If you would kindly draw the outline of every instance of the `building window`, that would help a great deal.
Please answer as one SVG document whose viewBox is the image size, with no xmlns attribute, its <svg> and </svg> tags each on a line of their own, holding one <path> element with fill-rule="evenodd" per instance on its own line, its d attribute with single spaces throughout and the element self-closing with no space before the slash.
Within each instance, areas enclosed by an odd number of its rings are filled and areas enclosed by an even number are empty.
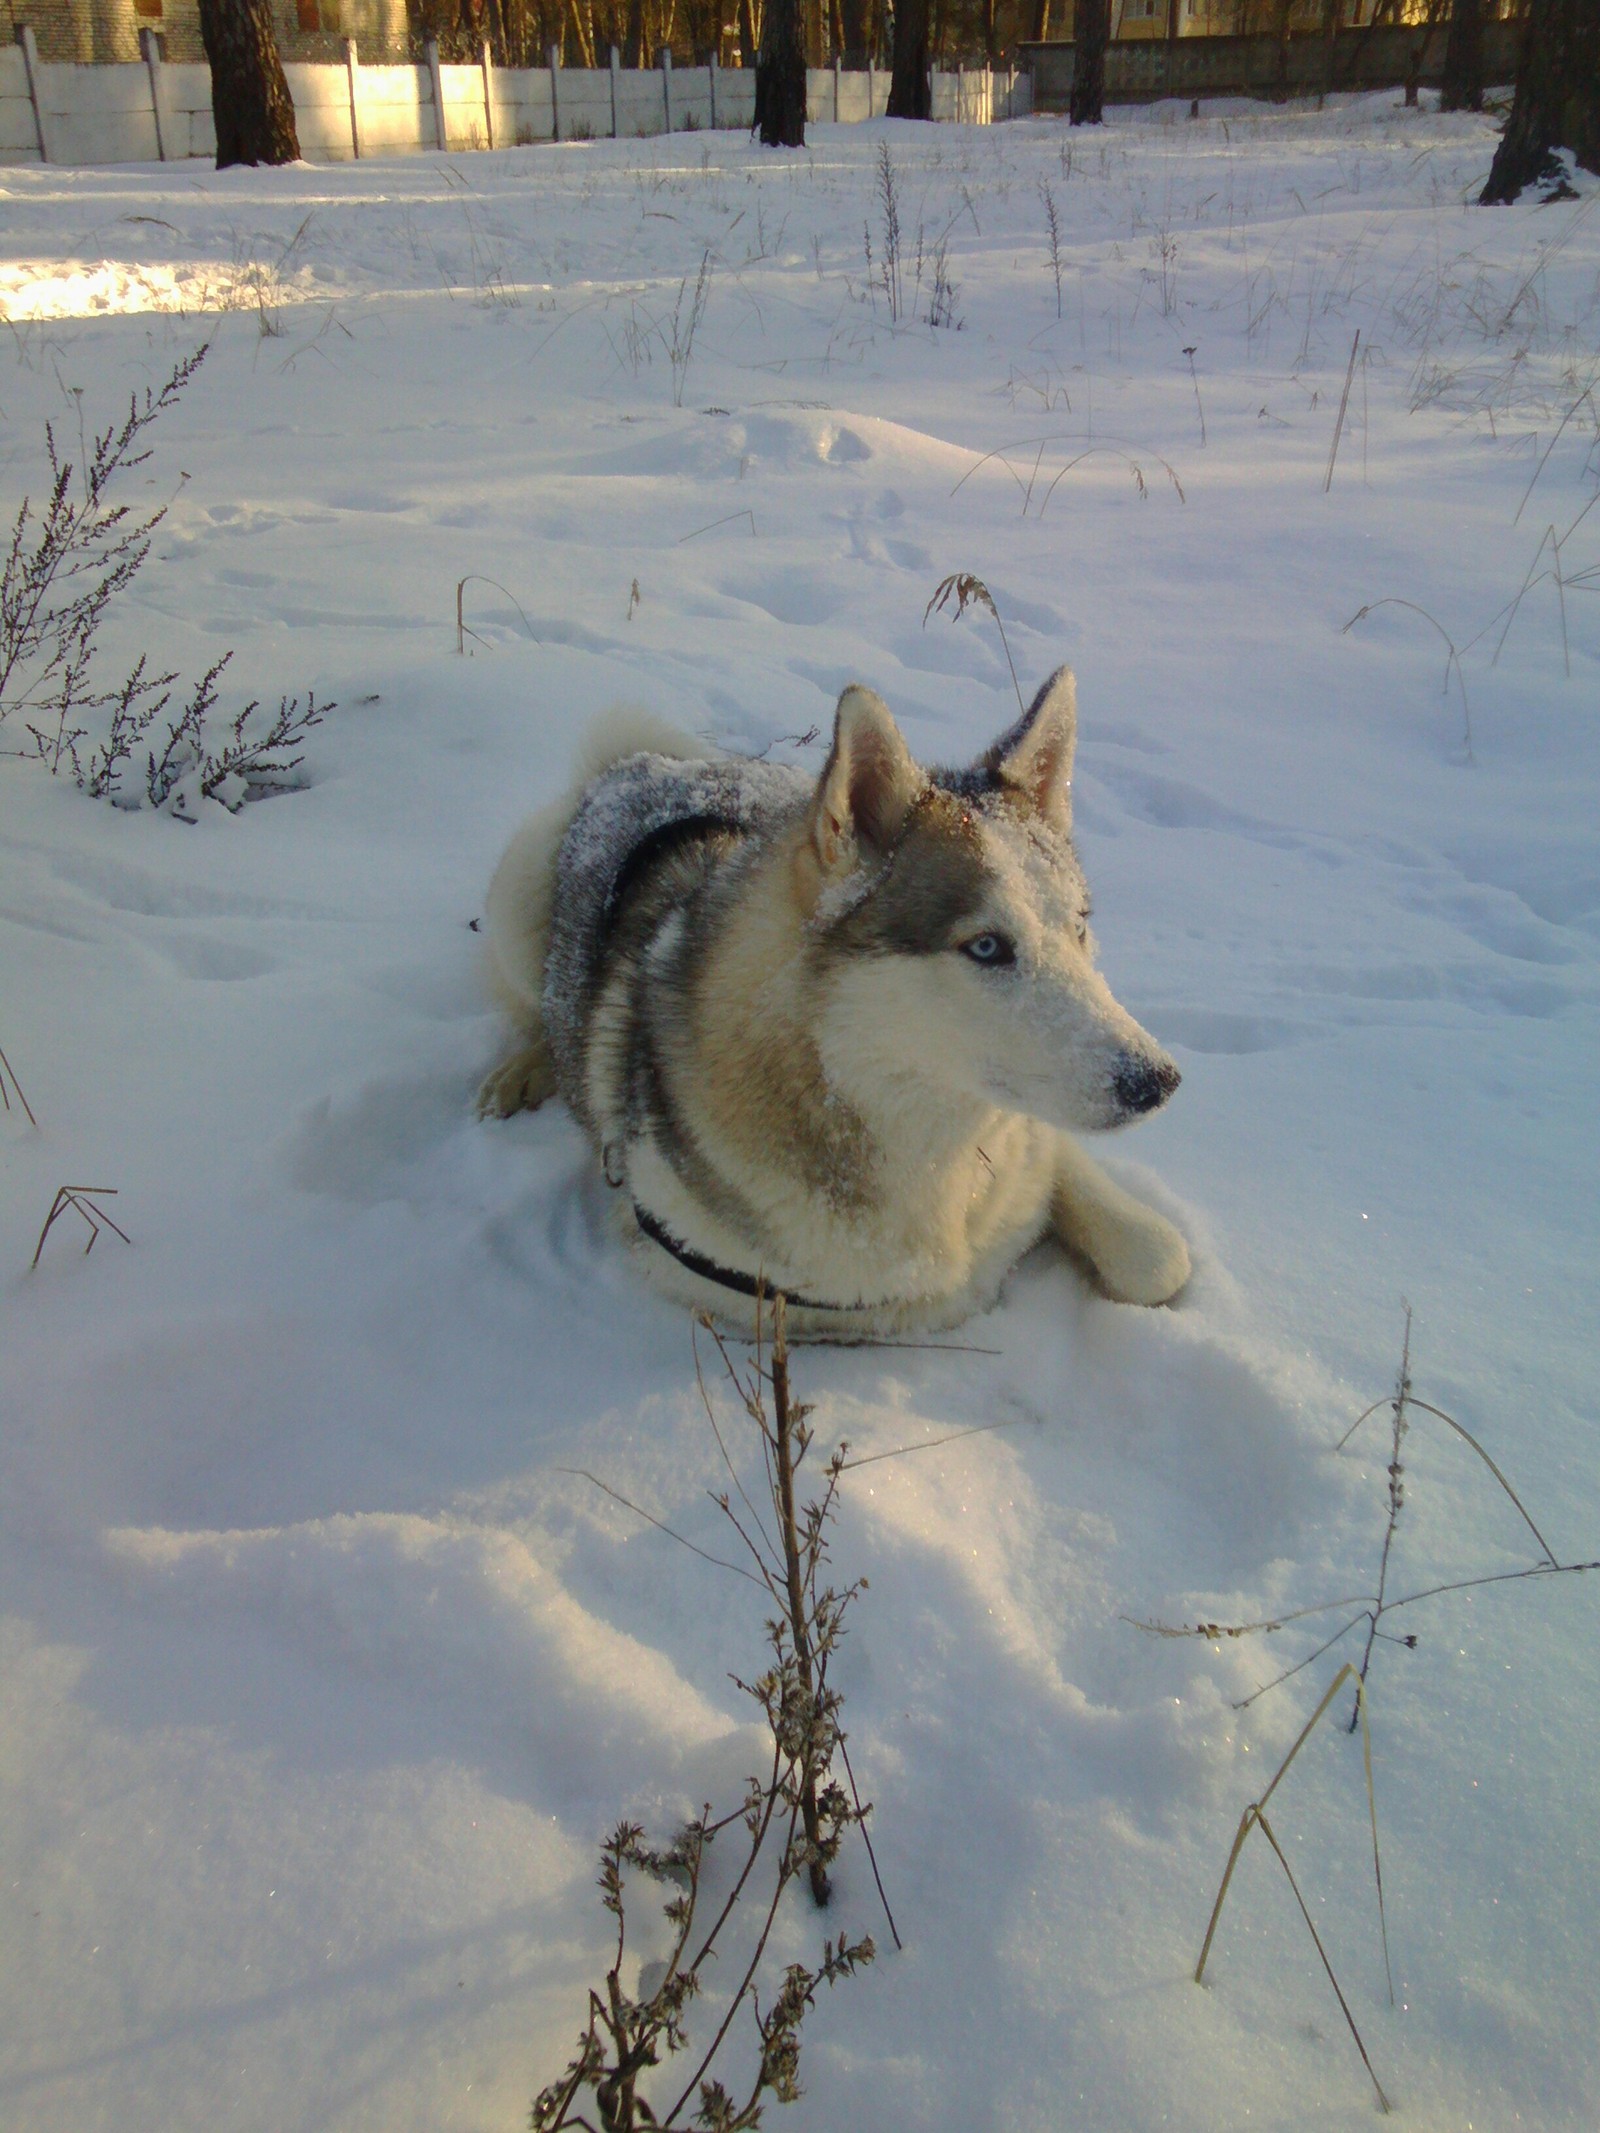
<svg viewBox="0 0 1600 2133">
<path fill-rule="evenodd" d="M 302 32 L 313 34 L 321 29 L 318 0 L 296 0 L 297 27 Z"/>
<path fill-rule="evenodd" d="M 160 21 L 163 17 L 163 0 L 134 0 L 134 12 L 140 18 L 152 21 Z"/>
</svg>

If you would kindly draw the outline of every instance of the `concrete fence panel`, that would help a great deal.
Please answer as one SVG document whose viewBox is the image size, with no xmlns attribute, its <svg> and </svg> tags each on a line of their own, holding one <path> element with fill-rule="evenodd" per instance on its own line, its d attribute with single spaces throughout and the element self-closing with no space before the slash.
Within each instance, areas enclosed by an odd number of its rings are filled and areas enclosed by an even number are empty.
<svg viewBox="0 0 1600 2133">
<path fill-rule="evenodd" d="M 703 67 L 638 69 L 501 68 L 479 64 L 364 64 L 356 48 L 339 60 L 285 64 L 302 153 L 313 162 L 439 150 L 440 140 L 450 153 L 559 141 L 657 136 L 667 131 L 748 130 L 754 121 L 754 71 Z M 20 44 L 0 48 L 0 162 L 38 162 L 43 127 L 45 161 L 84 165 L 211 157 L 215 152 L 209 69 L 202 63 L 163 64 L 156 53 L 131 64 L 33 64 L 31 90 L 27 57 Z M 1028 80 L 974 71 L 932 77 L 935 118 L 984 125 L 1028 110 Z M 806 83 L 809 124 L 860 123 L 886 112 L 891 78 L 886 70 L 811 69 Z"/>
</svg>

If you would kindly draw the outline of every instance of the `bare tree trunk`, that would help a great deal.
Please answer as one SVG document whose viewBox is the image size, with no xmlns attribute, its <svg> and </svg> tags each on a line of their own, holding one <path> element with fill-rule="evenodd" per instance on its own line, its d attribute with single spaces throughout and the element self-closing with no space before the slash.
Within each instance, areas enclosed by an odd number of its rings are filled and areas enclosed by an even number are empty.
<svg viewBox="0 0 1600 2133">
<path fill-rule="evenodd" d="M 1569 149 L 1583 168 L 1600 173 L 1600 0 L 1532 0 L 1519 59 L 1513 107 L 1479 203 L 1502 204 L 1514 200 L 1525 186 L 1558 173 L 1554 150 Z"/>
<path fill-rule="evenodd" d="M 1447 111 L 1464 110 L 1482 112 L 1484 86 L 1481 0 L 1453 0 L 1441 83 L 1441 109 Z"/>
<path fill-rule="evenodd" d="M 868 63 L 868 12 L 866 0 L 840 0 L 840 14 L 842 38 L 842 59 L 845 70 L 856 71 L 864 70 Z"/>
<path fill-rule="evenodd" d="M 806 105 L 806 64 L 802 41 L 801 0 L 765 0 L 756 72 L 755 125 L 764 146 L 804 146 Z"/>
<path fill-rule="evenodd" d="M 1279 100 L 1288 100 L 1288 68 L 1293 0 L 1274 0 L 1273 31 L 1277 39 L 1277 47 L 1274 94 Z"/>
<path fill-rule="evenodd" d="M 1069 101 L 1069 120 L 1072 125 L 1101 123 L 1103 118 L 1105 55 L 1109 37 L 1110 0 L 1077 0 L 1075 11 L 1075 53 L 1074 76 Z"/>
<path fill-rule="evenodd" d="M 929 71 L 929 0 L 898 0 L 895 13 L 892 76 L 887 112 L 892 117 L 925 120 L 931 119 L 931 83 Z"/>
<path fill-rule="evenodd" d="M 1048 38 L 1051 6 L 1051 0 L 1035 0 L 1032 34 L 1033 41 L 1043 42 Z"/>
<path fill-rule="evenodd" d="M 201 37 L 211 72 L 218 169 L 239 165 L 281 165 L 300 159 L 294 111 L 275 41 L 269 0 L 199 0 Z"/>
</svg>

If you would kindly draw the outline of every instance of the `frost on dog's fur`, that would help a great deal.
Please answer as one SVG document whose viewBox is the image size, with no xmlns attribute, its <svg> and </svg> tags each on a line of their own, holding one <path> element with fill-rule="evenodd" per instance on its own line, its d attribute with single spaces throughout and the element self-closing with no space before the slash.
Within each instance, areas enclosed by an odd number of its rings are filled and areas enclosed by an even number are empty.
<svg viewBox="0 0 1600 2133">
<path fill-rule="evenodd" d="M 500 994 L 520 1025 L 520 1044 L 484 1086 L 481 1108 L 503 1115 L 559 1090 L 591 1136 L 651 1276 L 674 1293 L 727 1314 L 740 1287 L 759 1278 L 788 1292 L 805 1321 L 844 1330 L 951 1323 L 988 1303 L 1019 1254 L 1052 1230 L 1120 1300 L 1165 1303 L 1188 1279 L 1188 1251 L 1175 1227 L 1114 1185 L 1071 1136 L 1115 1127 L 1167 1100 L 1178 1071 L 1095 971 L 1085 883 L 1070 836 L 1075 689 L 1065 668 L 975 765 L 951 771 L 918 766 L 882 699 L 858 685 L 844 691 L 822 775 L 711 752 L 643 714 L 615 714 L 591 736 L 574 790 L 517 832 L 490 885 L 487 934 Z"/>
</svg>

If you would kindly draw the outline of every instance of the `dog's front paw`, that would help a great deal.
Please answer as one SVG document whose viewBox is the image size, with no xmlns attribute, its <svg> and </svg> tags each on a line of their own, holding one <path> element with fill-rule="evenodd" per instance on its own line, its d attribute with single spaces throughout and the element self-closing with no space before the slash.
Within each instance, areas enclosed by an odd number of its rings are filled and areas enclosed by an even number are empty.
<svg viewBox="0 0 1600 2133">
<path fill-rule="evenodd" d="M 1098 1235 L 1092 1256 L 1096 1272 L 1106 1293 L 1115 1301 L 1150 1306 L 1165 1304 L 1176 1297 L 1190 1279 L 1191 1263 L 1187 1244 L 1181 1232 L 1169 1221 L 1152 1210 L 1140 1209 L 1136 1217 L 1119 1222 L 1114 1232 Z"/>
<path fill-rule="evenodd" d="M 540 1038 L 510 1056 L 485 1079 L 478 1094 L 477 1111 L 480 1117 L 508 1118 L 523 1109 L 536 1110 L 555 1090 L 554 1070 L 546 1043 Z"/>
</svg>

